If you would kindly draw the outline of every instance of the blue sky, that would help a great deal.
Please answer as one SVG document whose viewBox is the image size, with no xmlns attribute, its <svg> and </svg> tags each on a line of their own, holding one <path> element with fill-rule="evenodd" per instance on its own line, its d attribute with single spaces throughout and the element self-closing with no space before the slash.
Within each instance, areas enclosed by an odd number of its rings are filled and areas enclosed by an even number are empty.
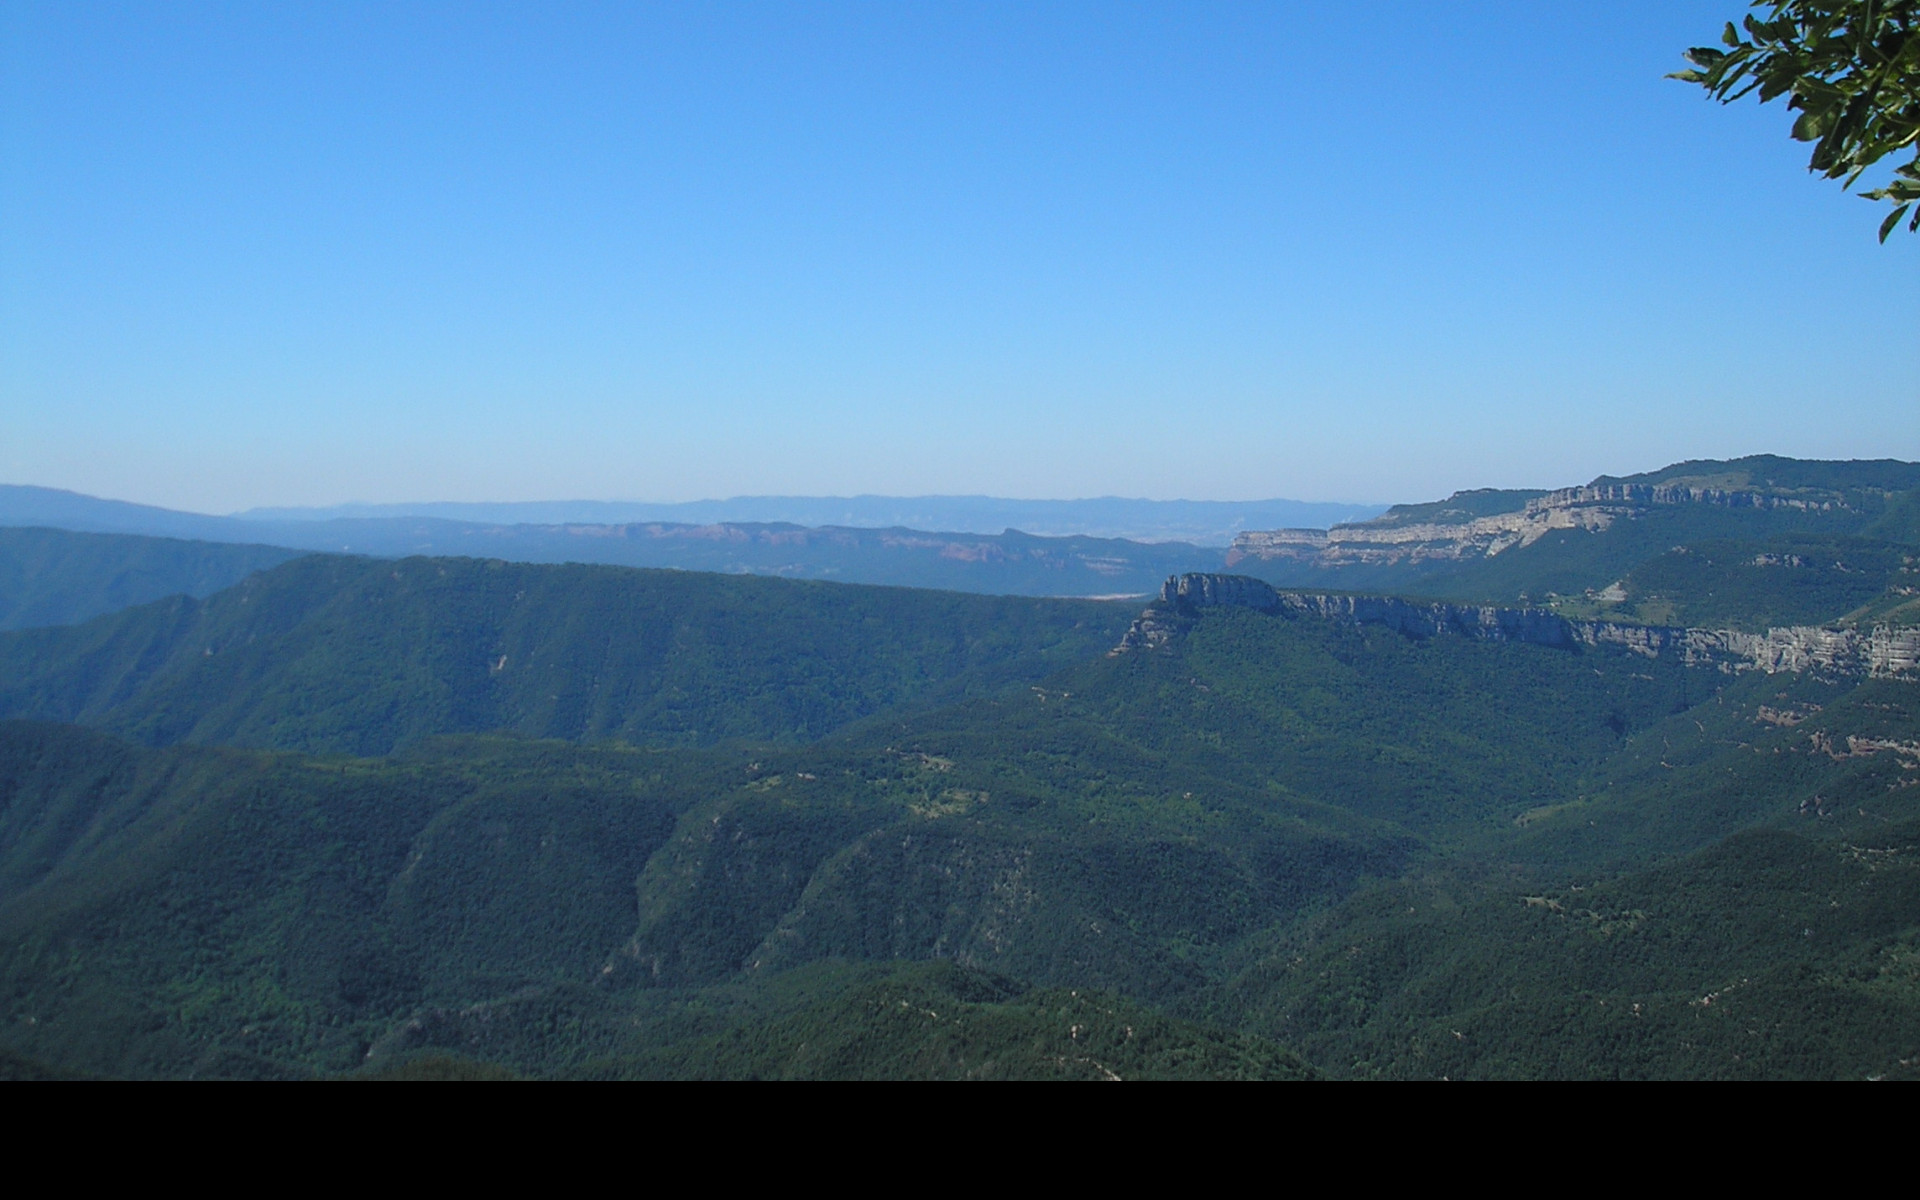
<svg viewBox="0 0 1920 1200">
<path fill-rule="evenodd" d="M 0 479 L 204 510 L 347 501 L 857 493 L 1410 500 L 1473 486 L 1552 486 L 1705 456 L 1920 457 L 1920 237 L 1875 243 L 1879 209 L 1807 174 L 1780 105 L 1721 107 L 1663 76 L 1741 6 L 1664 0 L 1628 5 L 1457 4 L 131 5 L 0 3 Z"/>
</svg>

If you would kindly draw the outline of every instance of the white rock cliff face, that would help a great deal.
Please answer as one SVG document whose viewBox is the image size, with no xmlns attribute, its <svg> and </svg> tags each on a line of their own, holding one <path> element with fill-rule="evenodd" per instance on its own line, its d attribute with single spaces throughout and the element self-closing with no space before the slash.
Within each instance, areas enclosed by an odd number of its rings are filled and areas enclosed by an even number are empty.
<svg viewBox="0 0 1920 1200">
<path fill-rule="evenodd" d="M 1606 485 L 1563 489 L 1535 498 L 1516 511 L 1451 523 L 1400 524 L 1390 515 L 1366 522 L 1336 526 L 1326 531 L 1297 529 L 1247 532 L 1236 537 L 1226 561 L 1229 567 L 1248 559 L 1303 561 L 1324 566 L 1458 560 L 1491 556 L 1530 543 L 1557 529 L 1606 530 L 1613 522 L 1657 505 L 1702 504 L 1736 508 L 1829 510 L 1840 507 L 1839 501 L 1715 489 L 1639 485 Z"/>
<path fill-rule="evenodd" d="M 1900 678 L 1920 675 L 1920 628 L 1872 628 L 1782 627 L 1763 634 L 1568 620 L 1546 610 L 1417 603 L 1388 597 L 1281 592 L 1262 581 L 1241 575 L 1188 574 L 1168 578 L 1158 599 L 1140 614 L 1111 655 L 1153 650 L 1169 642 L 1205 608 L 1240 607 L 1281 615 L 1304 615 L 1363 624 L 1379 624 L 1415 638 L 1451 634 L 1482 640 L 1563 646 L 1611 647 L 1652 657 L 1676 655 L 1688 664 L 1717 667 L 1724 671 L 1798 672 L 1816 670 L 1837 674 Z"/>
</svg>

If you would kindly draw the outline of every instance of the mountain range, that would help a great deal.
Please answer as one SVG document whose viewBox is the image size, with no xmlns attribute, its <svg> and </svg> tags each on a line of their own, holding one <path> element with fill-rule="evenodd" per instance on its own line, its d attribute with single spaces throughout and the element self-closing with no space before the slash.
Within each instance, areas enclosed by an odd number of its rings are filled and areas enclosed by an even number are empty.
<svg viewBox="0 0 1920 1200">
<path fill-rule="evenodd" d="M 1382 513 L 1384 505 L 1267 500 L 1241 502 L 1176 500 L 1162 501 L 1109 497 L 1073 500 L 1022 500 L 983 496 L 859 497 L 756 496 L 674 503 L 583 501 L 498 503 L 352 504 L 310 508 L 258 508 L 235 514 L 240 519 L 272 522 L 415 517 L 488 525 L 791 525 L 856 529 L 940 530 L 968 534 L 995 534 L 1012 529 L 1042 537 L 1083 537 L 1151 542 L 1173 541 L 1223 547 L 1244 530 L 1283 527 L 1318 527 L 1367 519 Z"/>
<path fill-rule="evenodd" d="M 426 516 L 232 517 L 185 513 L 41 488 L 0 484 L 0 527 L 37 527 L 101 533 L 128 533 L 220 543 L 261 544 L 297 550 L 399 557 L 414 555 L 467 556 L 551 563 L 596 563 L 950 589 L 991 594 L 1084 596 L 1148 594 L 1168 572 L 1217 568 L 1224 560 L 1226 547 L 1081 536 L 1040 537 L 1009 529 L 993 534 L 930 532 L 904 528 L 818 527 L 773 523 L 499 523 Z"/>
<path fill-rule="evenodd" d="M 0 1071 L 16 1076 L 292 1078 L 1916 1078 L 1920 1066 L 1920 466 L 1754 459 L 1694 464 L 1547 493 L 1471 492 L 1308 535 L 1269 530 L 1129 601 L 1040 598 L 489 557 L 367 556 L 46 528 L 0 530 L 0 612 L 22 614 L 0 638 Z"/>
<path fill-rule="evenodd" d="M 476 521 L 424 515 L 327 515 L 338 510 L 262 510 L 243 518 L 182 513 L 38 488 L 0 485 L 0 524 L 173 537 L 340 553 L 490 557 L 525 562 L 587 562 L 1011 594 L 1081 597 L 1151 595 L 1169 574 L 1230 570 L 1286 586 L 1382 591 L 1473 602 L 1546 600 L 1562 606 L 1601 595 L 1658 551 L 1721 537 L 1863 537 L 1899 541 L 1920 529 L 1915 467 L 1894 461 L 1830 464 L 1757 456 L 1725 463 L 1690 463 L 1552 492 L 1479 490 L 1427 504 L 1396 506 L 1375 518 L 1318 528 L 1240 529 L 1229 546 L 1090 535 L 1041 536 L 1008 528 L 995 533 L 726 521 L 710 523 Z M 854 504 L 860 515 L 1046 515 L 1085 524 L 1102 514 L 1160 528 L 1198 514 L 1210 520 L 1294 514 L 1313 508 L 1280 501 L 1241 506 L 1135 501 L 1016 502 L 934 497 L 904 501 L 766 501 L 798 515 L 828 515 Z M 413 509 L 520 517 L 578 511 L 603 517 L 625 516 L 618 506 L 413 505 Z M 714 502 L 737 506 L 745 512 L 759 501 Z"/>
</svg>

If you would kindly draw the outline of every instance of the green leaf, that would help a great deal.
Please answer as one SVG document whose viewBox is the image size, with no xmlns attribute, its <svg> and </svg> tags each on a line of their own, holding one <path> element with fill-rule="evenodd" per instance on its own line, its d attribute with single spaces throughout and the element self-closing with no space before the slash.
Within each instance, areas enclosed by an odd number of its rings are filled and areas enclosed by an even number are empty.
<svg viewBox="0 0 1920 1200">
<path fill-rule="evenodd" d="M 1728 104 L 1757 92 L 1761 104 L 1783 97 L 1791 116 L 1790 137 L 1812 145 L 1808 168 L 1850 190 L 1866 170 L 1891 153 L 1913 147 L 1920 138 L 1920 0 L 1751 0 L 1748 13 L 1722 27 L 1723 50 L 1695 46 L 1683 53 L 1691 68 L 1668 77 L 1704 87 L 1712 98 Z M 1901 205 L 1880 229 L 1882 242 L 1903 219 L 1920 232 L 1920 192 L 1906 190 L 1920 176 L 1900 167 L 1896 184 L 1864 194 Z"/>
<path fill-rule="evenodd" d="M 1890 234 L 1897 226 L 1902 217 L 1913 207 L 1913 201 L 1899 206 L 1883 222 L 1879 230 L 1879 242 L 1884 243 Z M 1920 229 L 1920 212 L 1916 212 L 1914 222 L 1910 229 Z"/>
</svg>

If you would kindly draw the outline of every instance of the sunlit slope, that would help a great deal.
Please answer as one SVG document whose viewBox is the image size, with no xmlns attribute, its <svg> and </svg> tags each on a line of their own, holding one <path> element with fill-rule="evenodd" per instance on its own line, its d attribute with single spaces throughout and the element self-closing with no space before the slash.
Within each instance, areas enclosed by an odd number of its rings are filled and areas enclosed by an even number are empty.
<svg viewBox="0 0 1920 1200">
<path fill-rule="evenodd" d="M 1920 547 L 1871 539 L 1830 537 L 1732 541 L 1703 541 L 1671 549 L 1626 573 L 1606 595 L 1570 601 L 1557 605 L 1565 614 L 1699 628 L 1727 628 L 1761 632 L 1771 627 L 1859 621 L 1913 623 L 1908 611 L 1920 586 Z"/>
<path fill-rule="evenodd" d="M 11 949 L 5 976 L 20 1052 L 66 1068 L 102 1072 L 344 1070 L 423 1011 L 499 1002 L 524 988 L 605 988 L 618 996 L 764 986 L 809 963 L 945 958 L 1045 987 L 1104 988 L 1148 1003 L 1197 1005 L 1273 934 L 1314 911 L 1555 797 L 1679 701 L 1677 688 L 1622 660 L 1436 638 L 1423 643 L 1326 622 L 1212 613 L 1168 654 L 1097 658 L 1031 687 L 929 711 L 879 716 L 821 744 L 745 751 L 633 751 L 491 741 L 422 742 L 400 759 L 333 760 L 199 747 L 148 749 L 60 725 L 9 724 L 0 929 Z M 608 1026 L 516 1061 L 538 1071 L 624 1052 Z"/>
<path fill-rule="evenodd" d="M 1920 1029 L 1907 975 L 1914 928 L 1909 830 L 1920 789 L 1920 687 L 1902 680 L 1728 673 L 1615 651 L 1407 636 L 1312 615 L 1204 608 L 1157 649 L 1086 658 L 1041 680 L 950 703 L 873 712 L 819 741 L 651 750 L 492 738 L 417 738 L 390 758 L 350 760 L 199 746 L 148 747 L 64 725 L 0 724 L 0 1044 L 58 1072 L 245 1076 L 341 1073 L 451 1050 L 536 1075 L 1033 1075 L 1075 1048 L 1059 1021 L 1088 1028 L 1079 1072 L 1279 1073 L 1278 1041 L 1333 1075 L 1815 1075 L 1894 1071 Z M 1131 1061 L 1123 1031 L 1177 1018 L 1165 1056 Z M 1696 1037 L 1685 1024 L 1732 1011 L 1748 1023 Z M 945 960 L 959 974 L 896 975 L 894 964 Z M 860 1014 L 884 1002 L 890 1019 L 862 1041 Z M 891 1020 L 901 1000 L 953 1019 Z"/>
<path fill-rule="evenodd" d="M 1908 806 L 1906 819 L 1847 830 L 1765 828 L 1738 834 L 1678 861 L 1618 878 L 1542 888 L 1489 886 L 1432 878 L 1372 891 L 1228 989 L 1222 1007 L 1246 1013 L 1249 1026 L 1299 1045 L 1329 1073 L 1362 1077 L 1675 1078 L 1920 1078 L 1920 825 Z"/>
<path fill-rule="evenodd" d="M 1267 1039 L 1176 1016 L 1113 993 L 1083 988 L 1043 989 L 948 962 L 840 962 L 820 963 L 767 979 L 685 992 L 617 992 L 575 987 L 532 989 L 473 1006 L 425 1008 L 372 1047 L 367 1065 L 347 1079 L 503 1079 L 560 1073 L 573 1079 L 781 1079 L 1130 1081 L 1155 1079 L 1300 1081 L 1320 1077 L 1302 1058 Z M 23 1077 L 54 1077 L 44 1065 L 16 1059 Z"/>
<path fill-rule="evenodd" d="M 223 544 L 117 534 L 78 533 L 55 529 L 0 527 L 0 630 L 70 624 L 172 595 L 207 596 L 249 575 L 296 557 L 299 552 L 270 546 Z"/>
<path fill-rule="evenodd" d="M 781 969 L 812 958 L 955 955 L 1009 974 L 1049 982 L 1073 979 L 1161 998 L 1198 988 L 1253 936 L 1377 877 L 1394 877 L 1437 847 L 1480 844 L 1534 809 L 1600 786 L 1606 761 L 1677 708 L 1712 696 L 1718 675 L 1683 679 L 1683 668 L 1626 656 L 1434 638 L 1420 643 L 1383 630 L 1227 610 L 1211 612 L 1170 648 L 1083 664 L 1026 691 L 869 723 L 821 746 L 760 756 L 739 783 L 692 808 L 640 878 L 640 933 L 615 966 L 637 979 L 677 984 L 712 982 L 741 969 Z"/>
<path fill-rule="evenodd" d="M 1032 989 L 1010 980 L 939 962 L 861 966 L 831 962 L 784 977 L 717 1029 L 660 1044 L 642 1045 L 595 1065 L 594 1074 L 648 1078 L 1083 1080 L 1192 1079 L 1303 1080 L 1317 1074 L 1302 1059 L 1265 1038 L 1230 1033 L 1175 1017 L 1110 992 L 1079 988 Z"/>
<path fill-rule="evenodd" d="M 1027 985 L 953 969 L 896 977 L 850 966 L 853 956 L 814 964 L 801 982 L 739 962 L 704 989 L 669 989 L 610 970 L 633 933 L 635 876 L 703 793 L 741 787 L 738 756 L 710 752 L 590 750 L 549 743 L 456 742 L 406 760 L 319 760 L 258 751 L 139 747 L 71 727 L 0 722 L 0 783 L 9 802 L 0 819 L 0 994 L 8 1052 L 57 1069 L 115 1075 L 294 1076 L 343 1072 L 436 1044 L 500 1059 L 527 1073 L 654 1076 L 1155 1077 L 1302 1077 L 1310 1072 L 1272 1043 L 1204 1030 L 1115 995 L 1029 993 Z M 1061 906 L 1072 885 L 1045 866 L 1030 873 L 1025 890 L 1042 905 Z M 795 828 L 829 838 L 837 829 L 826 812 L 810 812 Z M 1094 975 L 1083 963 L 1061 962 L 1054 975 Z M 928 817 L 898 805 L 895 818 L 923 825 Z M 1131 945 L 1098 946 L 1111 961 Z"/>
<path fill-rule="evenodd" d="M 1273 955 L 1223 991 L 1219 1004 L 1256 1028 L 1300 1046 L 1331 1074 L 1397 1077 L 1912 1077 L 1920 1060 L 1920 683 L 1784 675 L 1749 677 L 1634 737 L 1604 765 L 1592 790 L 1526 813 L 1474 854 L 1355 896 L 1318 924 L 1296 930 Z"/>
<path fill-rule="evenodd" d="M 1734 539 L 1758 544 L 1781 538 L 1829 538 L 1853 533 L 1869 523 L 1861 514 L 1780 509 L 1756 510 L 1697 505 L 1652 508 L 1632 520 L 1620 521 L 1603 530 L 1570 529 L 1552 531 L 1531 544 L 1465 564 L 1411 572 L 1400 590 L 1450 599 L 1511 603 L 1523 597 L 1544 602 L 1550 595 L 1575 596 L 1599 590 L 1677 547 Z"/>
<path fill-rule="evenodd" d="M 1104 603 L 1020 599 L 588 566 L 544 566 L 462 559 L 373 560 L 314 556 L 285 564 L 203 601 L 172 599 L 67 629 L 26 631 L 0 638 L 0 715 L 94 724 L 154 745 L 184 741 L 369 754 L 430 734 L 505 731 L 529 736 L 700 745 L 730 738 L 809 739 L 883 708 L 1001 686 L 1104 651 L 1126 627 L 1126 608 Z"/>
<path fill-rule="evenodd" d="M 1893 543 L 1920 550 L 1920 465 L 1895 461 L 1826 462 L 1755 456 L 1743 460 L 1687 462 L 1642 475 L 1598 478 L 1587 486 L 1550 493 L 1485 489 L 1458 493 L 1442 502 L 1396 506 L 1378 519 L 1335 529 L 1333 539 L 1317 553 L 1235 552 L 1233 569 L 1285 586 L 1373 591 L 1481 603 L 1587 599 L 1677 550 L 1714 542 L 1732 562 L 1744 545 L 1747 559 L 1775 551 L 1782 542 L 1837 545 L 1863 538 L 1839 557 L 1871 558 Z M 1701 591 L 1686 593 L 1705 617 L 1727 616 L 1746 625 L 1783 607 L 1814 621 L 1835 619 L 1848 609 L 1806 605 L 1806 588 L 1777 577 L 1785 603 L 1720 611 Z"/>
<path fill-rule="evenodd" d="M 358 1067 L 372 1042 L 421 1005 L 589 977 L 592 964 L 632 928 L 632 878 L 672 826 L 675 777 L 655 771 L 645 753 L 582 751 L 549 743 L 513 747 L 460 763 L 309 759 L 272 753 L 191 747 L 148 749 L 70 727 L 0 722 L 0 781 L 8 801 L 0 826 L 0 944 L 9 1041 L 33 1059 L 112 1074 L 293 1074 Z"/>
<path fill-rule="evenodd" d="M 1687 460 L 1652 471 L 1622 476 L 1600 476 L 1593 483 L 1703 488 L 1730 491 L 1752 490 L 1808 499 L 1838 499 L 1858 507 L 1869 497 L 1920 489 L 1920 464 L 1892 459 L 1831 460 L 1802 459 L 1766 454 L 1727 460 Z"/>
<path fill-rule="evenodd" d="M 1248 560 L 1231 569 L 1263 578 L 1279 586 L 1379 592 L 1466 602 L 1512 604 L 1522 598 L 1543 603 L 1550 595 L 1577 596 L 1600 590 L 1644 564 L 1677 547 L 1710 540 L 1767 540 L 1785 537 L 1824 538 L 1855 535 L 1874 523 L 1872 516 L 1863 513 L 1717 507 L 1703 504 L 1653 507 L 1601 529 L 1552 529 L 1529 543 L 1483 557 L 1475 555 L 1460 559 L 1411 557 L 1394 562 L 1326 565 Z"/>
</svg>

